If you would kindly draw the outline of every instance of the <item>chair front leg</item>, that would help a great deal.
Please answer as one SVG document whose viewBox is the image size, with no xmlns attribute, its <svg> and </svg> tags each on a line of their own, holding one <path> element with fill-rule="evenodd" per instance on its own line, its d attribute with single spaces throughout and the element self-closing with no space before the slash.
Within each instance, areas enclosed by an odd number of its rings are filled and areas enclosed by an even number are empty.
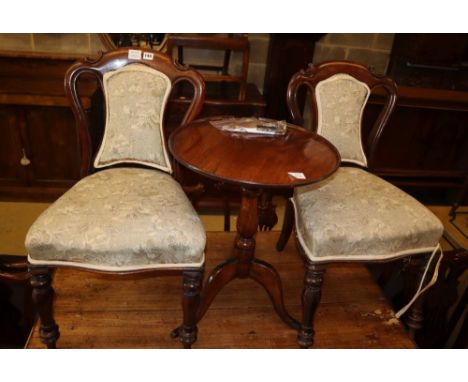
<svg viewBox="0 0 468 382">
<path fill-rule="evenodd" d="M 183 314 L 183 323 L 178 332 L 179 338 L 185 348 L 191 348 L 191 346 L 197 339 L 197 321 L 198 311 L 200 304 L 200 295 L 203 276 L 203 270 L 199 271 L 187 271 L 183 273 L 183 294 L 182 298 Z"/>
<path fill-rule="evenodd" d="M 307 348 L 313 345 L 314 339 L 314 321 L 315 313 L 320 301 L 325 270 L 325 265 L 312 263 L 306 260 L 306 272 L 304 280 L 304 287 L 302 297 L 303 320 L 298 335 L 298 343 L 303 348 Z"/>
<path fill-rule="evenodd" d="M 58 326 L 54 320 L 53 315 L 53 305 L 54 291 L 51 285 L 52 277 L 52 269 L 45 267 L 30 267 L 29 270 L 31 274 L 30 282 L 32 287 L 32 298 L 38 312 L 40 320 L 40 340 L 49 348 L 56 348 L 56 342 L 60 335 Z"/>
</svg>

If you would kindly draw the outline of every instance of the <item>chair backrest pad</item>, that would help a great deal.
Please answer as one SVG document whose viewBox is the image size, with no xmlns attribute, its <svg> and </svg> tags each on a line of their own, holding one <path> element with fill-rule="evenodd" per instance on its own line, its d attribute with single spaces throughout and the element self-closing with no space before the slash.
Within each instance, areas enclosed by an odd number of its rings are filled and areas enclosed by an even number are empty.
<svg viewBox="0 0 468 382">
<path fill-rule="evenodd" d="M 106 101 L 106 123 L 103 140 L 94 162 L 96 168 L 111 166 L 120 163 L 136 163 L 156 168 L 171 173 L 172 169 L 165 145 L 163 126 L 164 111 L 172 86 L 171 81 L 167 75 L 151 67 L 137 63 L 133 63 L 113 71 L 108 72 L 103 75 L 103 88 Z"/>
<path fill-rule="evenodd" d="M 364 65 L 350 61 L 329 61 L 317 64 L 309 64 L 308 68 L 295 73 L 288 84 L 287 97 L 288 108 L 294 123 L 298 125 L 304 125 L 303 111 L 300 103 L 299 90 L 304 86 L 309 92 L 311 129 L 324 137 L 337 147 L 343 161 L 366 168 L 373 168 L 379 140 L 396 104 L 397 98 L 397 86 L 394 81 L 383 75 L 375 74 Z M 383 100 L 383 107 L 374 122 L 373 126 L 365 136 L 362 135 L 363 119 L 367 117 L 365 110 L 370 97 L 374 92 L 378 99 L 379 104 Z"/>
<path fill-rule="evenodd" d="M 318 117 L 317 133 L 323 136 L 335 145 L 339 151 L 343 161 L 352 162 L 363 166 L 367 166 L 367 159 L 363 148 L 361 136 L 361 125 L 363 112 L 371 91 L 367 84 L 356 79 L 348 74 L 340 73 L 332 76 L 318 83 L 315 89 Z"/>
</svg>

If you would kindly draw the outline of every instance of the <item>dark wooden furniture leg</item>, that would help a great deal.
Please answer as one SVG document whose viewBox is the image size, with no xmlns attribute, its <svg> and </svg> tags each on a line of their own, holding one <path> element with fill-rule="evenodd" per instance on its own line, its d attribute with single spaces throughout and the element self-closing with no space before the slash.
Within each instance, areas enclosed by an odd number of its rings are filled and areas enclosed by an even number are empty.
<svg viewBox="0 0 468 382">
<path fill-rule="evenodd" d="M 183 323 L 177 333 L 180 341 L 186 349 L 191 347 L 191 345 L 197 340 L 197 315 L 200 302 L 200 294 L 203 276 L 203 271 L 187 271 L 183 273 L 183 293 L 182 297 L 183 315 Z"/>
<path fill-rule="evenodd" d="M 284 220 L 281 232 L 276 247 L 277 251 L 282 251 L 287 243 L 291 235 L 294 224 L 294 208 L 291 201 L 288 199 L 286 204 L 285 211 Z"/>
<path fill-rule="evenodd" d="M 456 213 L 458 208 L 462 205 L 468 194 L 468 176 L 466 176 L 465 179 L 464 184 L 455 203 L 453 204 L 449 212 L 450 221 L 453 221 L 456 217 Z"/>
<path fill-rule="evenodd" d="M 288 314 L 285 308 L 284 303 L 281 280 L 279 275 L 275 269 L 267 262 L 257 259 L 253 259 L 252 265 L 249 276 L 263 286 L 270 298 L 276 312 L 283 321 L 290 327 L 296 330 L 300 329 L 300 323 Z"/>
<path fill-rule="evenodd" d="M 237 223 L 237 229 L 238 233 L 234 242 L 235 255 L 215 268 L 211 273 L 203 289 L 201 305 L 198 316 L 199 321 L 201 319 L 219 291 L 228 283 L 235 278 L 252 278 L 264 287 L 271 299 L 274 306 L 275 310 L 283 321 L 289 326 L 297 330 L 301 326 L 298 322 L 288 314 L 284 306 L 281 281 L 279 275 L 269 263 L 254 258 L 255 250 L 255 235 L 257 231 L 258 223 L 258 211 L 257 213 L 259 190 L 242 188 L 242 197 L 239 216 Z"/>
<path fill-rule="evenodd" d="M 223 205 L 224 225 L 224 230 L 225 232 L 229 232 L 230 230 L 230 205 L 229 198 L 226 196 L 224 196 Z"/>
<path fill-rule="evenodd" d="M 315 313 L 321 298 L 321 293 L 325 270 L 325 265 L 321 264 L 312 263 L 306 260 L 306 272 L 304 280 L 304 287 L 302 295 L 303 317 L 302 324 L 298 334 L 298 343 L 303 348 L 307 348 L 313 345 L 314 339 L 314 321 Z"/>
<path fill-rule="evenodd" d="M 452 348 L 457 349 L 466 349 L 468 345 L 468 314 L 466 314 L 463 323 L 458 333 L 458 335 L 452 347 Z M 454 324 L 450 327 L 455 327 L 455 325 L 462 316 L 464 309 L 468 304 L 468 289 L 465 289 L 464 293 L 457 307 L 452 315 L 451 324 Z"/>
<path fill-rule="evenodd" d="M 30 277 L 27 262 L 24 256 L 0 254 L 0 281 L 4 280 L 15 281 L 19 281 L 28 280 Z"/>
<path fill-rule="evenodd" d="M 58 326 L 54 320 L 53 315 L 53 303 L 54 291 L 51 285 L 52 277 L 52 272 L 50 268 L 42 268 L 30 267 L 29 270 L 31 274 L 32 298 L 38 312 L 41 324 L 40 325 L 40 337 L 42 342 L 49 348 L 56 348 L 56 342 L 60 335 Z"/>
<path fill-rule="evenodd" d="M 274 205 L 272 201 L 273 195 L 269 192 L 264 192 L 259 199 L 261 199 L 258 208 L 259 223 L 259 227 L 260 231 L 270 230 L 278 223 L 278 218 L 276 212 L 276 205 Z"/>
<path fill-rule="evenodd" d="M 429 257 L 427 256 L 420 256 L 416 258 L 411 258 L 408 265 L 405 270 L 405 277 L 407 285 L 412 286 L 404 289 L 410 290 L 412 294 L 415 293 L 419 285 Z M 416 332 L 422 328 L 424 319 L 423 315 L 424 293 L 418 297 L 409 310 L 405 322 L 408 327 L 410 337 L 414 340 L 415 338 Z"/>
</svg>

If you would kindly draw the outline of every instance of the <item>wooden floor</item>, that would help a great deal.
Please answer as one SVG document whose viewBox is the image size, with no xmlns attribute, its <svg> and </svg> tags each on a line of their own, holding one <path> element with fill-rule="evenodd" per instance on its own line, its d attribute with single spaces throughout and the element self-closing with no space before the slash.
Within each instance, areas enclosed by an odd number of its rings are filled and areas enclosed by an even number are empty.
<svg viewBox="0 0 468 382">
<path fill-rule="evenodd" d="M 181 278 L 174 276 L 157 277 L 129 276 L 115 278 L 81 271 L 59 269 L 55 275 L 54 284 L 56 292 L 56 321 L 60 325 L 61 337 L 58 342 L 59 348 L 179 348 L 180 344 L 169 336 L 170 331 L 178 325 L 181 319 L 180 297 L 181 287 Z M 358 264 L 329 266 L 325 278 L 322 301 L 317 311 L 315 348 L 410 348 L 414 346 L 365 267 Z M 296 332 L 285 325 L 276 315 L 264 290 L 252 280 L 235 280 L 219 294 L 205 316 L 199 324 L 199 339 L 193 348 L 296 348 Z M 300 317 L 300 299 L 303 275 L 303 264 L 297 253 L 292 238 L 284 252 L 278 253 L 273 249 L 278 236 L 278 232 L 262 232 L 257 235 L 257 255 L 275 266 L 282 277 L 287 310 L 295 317 Z M 234 237 L 233 233 L 209 232 L 208 236 L 207 261 L 207 273 L 217 264 L 230 255 Z M 37 323 L 28 343 L 27 348 L 42 348 L 38 335 Z"/>
</svg>

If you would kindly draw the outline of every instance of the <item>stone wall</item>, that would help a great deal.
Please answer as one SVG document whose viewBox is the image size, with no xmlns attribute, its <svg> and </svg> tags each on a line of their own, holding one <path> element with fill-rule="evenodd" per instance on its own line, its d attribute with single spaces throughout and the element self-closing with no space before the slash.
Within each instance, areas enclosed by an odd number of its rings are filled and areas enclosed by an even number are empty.
<svg viewBox="0 0 468 382">
<path fill-rule="evenodd" d="M 87 33 L 75 33 L 71 34 L 61 33 L 49 34 L 31 33 L 24 34 L 0 34 L 0 50 L 11 51 L 46 52 L 94 55 L 101 51 L 106 50 L 97 34 Z M 248 81 L 254 83 L 262 93 L 268 50 L 269 38 L 269 34 L 248 34 L 249 41 L 251 46 L 248 76 Z M 209 64 L 213 65 L 222 64 L 224 56 L 223 51 L 209 50 L 184 49 L 184 59 L 188 63 L 195 62 L 199 64 Z M 240 53 L 236 53 L 231 56 L 230 71 L 233 73 L 240 73 L 241 69 L 242 57 Z"/>
<path fill-rule="evenodd" d="M 262 93 L 268 52 L 269 38 L 269 34 L 247 34 L 250 45 L 250 52 L 248 76 L 248 82 L 254 83 Z M 224 58 L 224 51 L 216 50 L 206 50 L 185 48 L 184 51 L 184 63 L 188 64 L 195 63 L 205 65 L 211 65 L 222 66 Z M 242 58 L 242 52 L 233 52 L 230 62 L 229 73 L 236 75 L 241 74 Z"/>
<path fill-rule="evenodd" d="M 361 62 L 382 75 L 387 69 L 394 37 L 394 34 L 378 33 L 329 33 L 316 43 L 313 61 L 315 63 L 328 60 L 342 59 Z M 7 50 L 41 52 L 54 52 L 93 55 L 100 51 L 105 49 L 97 34 L 87 33 L 63 33 L 49 34 L 31 33 L 29 34 L 0 34 L 0 50 Z M 250 45 L 250 57 L 248 77 L 248 81 L 254 83 L 262 93 L 267 61 L 269 38 L 269 34 L 248 34 Z M 185 49 L 184 54 L 187 63 L 193 62 L 209 64 L 219 64 L 223 62 L 223 51 L 206 51 Z M 240 53 L 234 53 L 232 57 L 230 67 L 231 73 L 240 73 L 242 58 Z"/>
<path fill-rule="evenodd" d="M 0 34 L 0 50 L 8 51 L 43 52 L 93 55 L 105 49 L 99 38 L 98 34 L 82 33 L 42 33 L 33 33 L 15 34 Z"/>
<path fill-rule="evenodd" d="M 364 64 L 379 74 L 385 74 L 387 69 L 394 38 L 394 34 L 382 33 L 329 33 L 316 43 L 314 53 L 313 63 L 317 63 L 329 60 L 347 60 L 356 61 Z"/>
</svg>

